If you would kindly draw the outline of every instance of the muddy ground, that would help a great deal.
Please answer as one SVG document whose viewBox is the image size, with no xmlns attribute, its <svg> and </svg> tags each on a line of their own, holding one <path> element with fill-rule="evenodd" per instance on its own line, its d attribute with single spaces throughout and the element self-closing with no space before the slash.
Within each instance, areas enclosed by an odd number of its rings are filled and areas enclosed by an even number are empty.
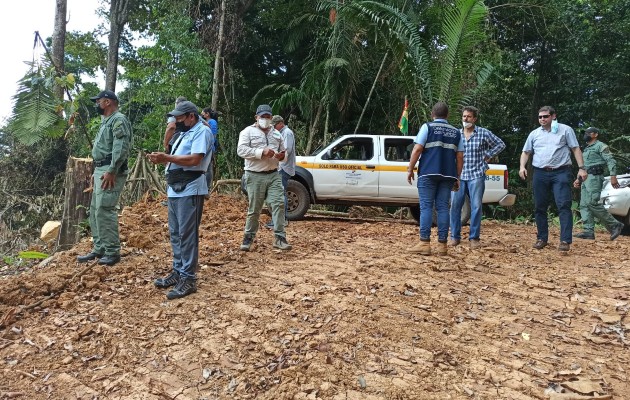
<svg viewBox="0 0 630 400">
<path fill-rule="evenodd" d="M 623 236 L 613 243 L 600 231 L 596 241 L 577 240 L 567 255 L 557 252 L 558 228 L 552 228 L 552 246 L 534 251 L 535 227 L 483 220 L 483 249 L 471 251 L 466 245 L 451 250 L 447 257 L 406 255 L 405 249 L 417 241 L 417 227 L 410 221 L 397 220 L 381 221 L 313 216 L 288 225 L 288 238 L 294 250 L 282 253 L 271 248 L 272 232 L 261 229 L 253 252 L 239 252 L 246 207 L 244 199 L 215 195 L 206 205 L 202 226 L 198 292 L 182 300 L 166 301 L 165 291 L 154 288 L 152 280 L 169 272 L 170 262 L 166 208 L 157 202 L 145 202 L 125 210 L 121 219 L 124 261 L 112 268 L 75 263 L 75 256 L 91 249 L 87 241 L 26 273 L 0 277 L 0 398 L 41 399 L 543 399 L 630 399 L 628 336 L 630 325 L 627 316 L 630 300 L 630 237 Z"/>
</svg>

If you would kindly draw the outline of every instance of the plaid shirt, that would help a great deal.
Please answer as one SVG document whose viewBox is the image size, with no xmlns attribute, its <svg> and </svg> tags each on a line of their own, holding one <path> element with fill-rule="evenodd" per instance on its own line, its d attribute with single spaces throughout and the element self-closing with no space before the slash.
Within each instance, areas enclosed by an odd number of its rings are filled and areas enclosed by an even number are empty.
<svg viewBox="0 0 630 400">
<path fill-rule="evenodd" d="M 485 157 L 492 158 L 505 149 L 506 145 L 502 140 L 487 129 L 481 127 L 475 126 L 474 131 L 468 140 L 465 137 L 463 129 L 460 129 L 464 143 L 465 150 L 464 155 L 464 164 L 460 179 L 463 180 L 470 180 L 482 177 L 489 168 L 485 160 Z"/>
</svg>

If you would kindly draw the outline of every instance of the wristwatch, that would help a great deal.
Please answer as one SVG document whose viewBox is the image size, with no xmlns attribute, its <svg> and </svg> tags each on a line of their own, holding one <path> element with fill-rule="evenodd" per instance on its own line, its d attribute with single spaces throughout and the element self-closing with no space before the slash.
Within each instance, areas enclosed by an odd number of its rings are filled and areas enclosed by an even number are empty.
<svg viewBox="0 0 630 400">
<path fill-rule="evenodd" d="M 577 168 L 584 170 L 586 170 L 585 166 L 580 166 Z"/>
</svg>

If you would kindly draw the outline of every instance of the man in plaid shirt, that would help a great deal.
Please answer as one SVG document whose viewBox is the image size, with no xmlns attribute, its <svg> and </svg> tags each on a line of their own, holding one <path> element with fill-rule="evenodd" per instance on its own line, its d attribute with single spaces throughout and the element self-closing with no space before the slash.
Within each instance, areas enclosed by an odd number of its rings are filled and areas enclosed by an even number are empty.
<svg viewBox="0 0 630 400">
<path fill-rule="evenodd" d="M 485 173 L 488 169 L 488 161 L 506 148 L 505 144 L 502 140 L 487 129 L 475 125 L 478 118 L 479 110 L 471 105 L 463 108 L 462 119 L 463 130 L 461 130 L 465 145 L 464 164 L 460 179 L 460 191 L 452 192 L 451 199 L 450 222 L 450 246 L 459 246 L 461 239 L 461 211 L 467 194 L 470 200 L 471 211 L 469 241 L 471 250 L 481 248 L 480 239 L 480 234 L 482 211 L 482 199 L 485 188 Z"/>
</svg>

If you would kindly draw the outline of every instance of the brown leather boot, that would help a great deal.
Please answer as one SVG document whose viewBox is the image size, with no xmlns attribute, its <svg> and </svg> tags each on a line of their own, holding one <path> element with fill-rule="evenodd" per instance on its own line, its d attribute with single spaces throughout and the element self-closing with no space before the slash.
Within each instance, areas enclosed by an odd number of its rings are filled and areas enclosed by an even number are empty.
<svg viewBox="0 0 630 400">
<path fill-rule="evenodd" d="M 412 247 L 407 249 L 407 252 L 412 253 L 424 255 L 430 255 L 431 253 L 430 241 L 419 241 L 416 245 Z"/>
<path fill-rule="evenodd" d="M 439 256 L 443 256 L 447 255 L 447 242 L 438 242 L 437 253 Z"/>
</svg>

